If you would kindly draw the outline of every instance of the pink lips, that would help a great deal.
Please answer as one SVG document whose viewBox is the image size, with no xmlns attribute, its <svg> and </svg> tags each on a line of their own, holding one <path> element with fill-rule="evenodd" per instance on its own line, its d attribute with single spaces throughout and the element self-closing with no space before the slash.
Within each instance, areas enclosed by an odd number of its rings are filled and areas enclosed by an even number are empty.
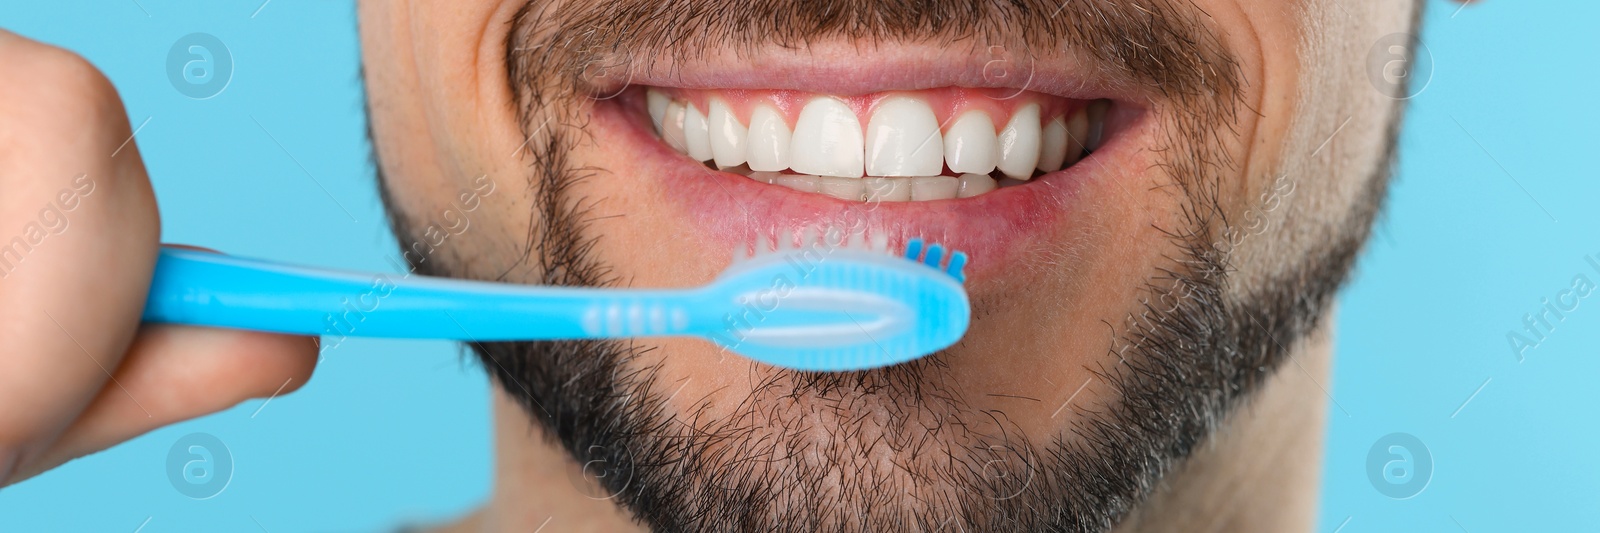
<svg viewBox="0 0 1600 533">
<path fill-rule="evenodd" d="M 851 202 L 754 181 L 744 176 L 711 170 L 702 164 L 672 150 L 653 134 L 648 115 L 643 112 L 642 92 L 629 91 L 622 96 L 595 104 L 591 124 L 620 146 L 615 152 L 629 154 L 640 167 L 656 169 L 652 175 L 637 178 L 661 180 L 660 193 L 689 217 L 701 240 L 723 244 L 728 251 L 770 241 L 779 235 L 804 235 L 808 231 L 820 233 L 829 229 L 863 230 L 868 238 L 887 238 L 891 250 L 900 248 L 912 236 L 940 242 L 968 253 L 971 258 L 967 271 L 971 280 L 981 279 L 1014 258 L 1028 242 L 1038 242 L 1072 210 L 1084 184 L 1101 175 L 1134 167 L 1137 163 L 1122 155 L 1133 142 L 1111 137 L 1098 152 L 1068 168 L 1034 178 L 1031 182 L 969 198 L 920 202 Z M 1137 117 L 1124 116 L 1115 129 L 1128 133 Z"/>
<path fill-rule="evenodd" d="M 618 87 L 600 83 L 596 94 L 618 95 L 594 104 L 587 128 L 608 155 L 628 159 L 617 163 L 635 175 L 618 177 L 642 182 L 680 215 L 697 245 L 732 250 L 783 234 L 804 234 L 806 229 L 859 228 L 897 248 L 913 235 L 946 243 L 971 255 L 968 273 L 974 282 L 1057 244 L 1068 234 L 1082 232 L 1133 198 L 1121 199 L 1127 181 L 1141 178 L 1156 161 L 1146 148 L 1162 133 L 1149 105 L 1160 95 L 1116 77 L 1082 50 L 1071 49 L 997 55 L 990 49 L 883 43 L 866 56 L 852 43 L 817 43 L 804 49 L 768 48 L 741 54 L 714 50 L 688 57 L 666 53 L 634 57 L 637 66 Z M 1034 177 L 1028 183 L 967 198 L 918 202 L 852 202 L 760 182 L 744 176 L 714 171 L 669 147 L 654 134 L 641 89 L 647 85 L 696 99 L 703 91 L 826 94 L 852 101 L 888 91 L 916 91 L 955 94 L 988 94 L 1004 108 L 1013 96 L 1035 93 L 1045 102 L 1083 102 L 1103 98 L 1114 103 L 1104 122 L 1104 144 L 1086 158 L 1062 170 Z"/>
</svg>

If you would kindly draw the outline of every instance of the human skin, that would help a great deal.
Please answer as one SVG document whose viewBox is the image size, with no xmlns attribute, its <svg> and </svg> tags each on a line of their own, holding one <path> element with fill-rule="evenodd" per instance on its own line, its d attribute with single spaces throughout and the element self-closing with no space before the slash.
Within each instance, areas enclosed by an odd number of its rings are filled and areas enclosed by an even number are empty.
<svg viewBox="0 0 1600 533">
<path fill-rule="evenodd" d="M 1266 290 L 1267 281 L 1288 276 L 1324 243 L 1365 233 L 1373 187 L 1381 188 L 1399 101 L 1368 83 L 1366 52 L 1382 36 L 1411 30 L 1412 6 L 1374 1 L 1349 3 L 1204 0 L 1195 2 L 1236 62 L 1242 81 L 1230 131 L 1207 150 L 1226 164 L 1215 201 L 1224 218 L 1270 227 L 1233 243 L 1227 294 L 1241 300 Z M 944 360 L 973 411 L 1004 411 L 1008 428 L 1041 440 L 1070 431 L 1075 418 L 1117 399 L 1117 389 L 1095 379 L 1097 369 L 1118 362 L 1107 346 L 1107 327 L 1139 314 L 1151 274 L 1166 266 L 1175 250 L 1161 229 L 1182 223 L 1180 198 L 1162 188 L 1165 176 L 1148 150 L 1158 142 L 1152 128 L 1125 132 L 1126 151 L 1109 150 L 1066 213 L 1023 243 L 997 249 L 1017 266 L 1003 270 L 977 256 L 969 288 L 975 302 L 995 302 Z M 520 147 L 541 142 L 538 124 L 530 123 L 520 79 L 508 73 L 506 47 L 521 2 L 415 2 L 362 2 L 360 12 L 375 141 L 391 209 L 400 221 L 442 211 L 472 177 L 537 190 L 528 173 L 538 157 Z M 1312 527 L 1333 319 L 1326 314 L 1285 341 L 1289 362 L 1272 368 L 1246 401 L 1121 521 L 1121 530 L 1287 531 Z M 625 124 L 603 118 L 610 99 L 573 104 L 589 140 L 568 151 L 571 164 L 597 170 L 569 188 L 568 199 L 582 199 L 594 219 L 581 230 L 613 278 L 638 287 L 681 287 L 705 282 L 728 262 L 727 245 L 684 205 L 675 202 L 660 159 L 633 155 L 656 147 Z M 612 530 L 631 525 L 629 511 L 569 481 L 576 466 L 524 400 L 497 389 L 495 405 L 500 473 L 492 502 L 456 528 L 487 531 L 537 528 L 547 522 L 560 530 Z M 632 73 L 628 81 L 642 85 L 795 89 L 836 94 L 904 89 L 889 82 L 828 81 L 822 77 L 783 83 L 734 69 L 752 63 L 798 65 L 793 71 L 886 63 L 891 70 L 927 57 L 961 64 L 949 48 L 889 41 L 864 54 L 856 43 L 819 38 L 800 50 L 755 49 L 758 59 L 732 60 L 719 50 L 681 65 L 689 82 L 657 72 Z M 758 384 L 746 363 L 730 362 L 713 346 L 693 341 L 651 341 L 650 350 L 630 364 L 657 369 L 656 386 L 669 412 L 725 415 Z M 504 245 L 525 242 L 541 206 L 532 193 L 498 197 L 464 241 L 429 254 L 429 271 L 492 279 L 540 279 L 538 261 L 523 261 L 526 250 Z M 1173 104 L 1152 111 L 1157 123 L 1171 124 L 1189 109 Z M 1073 58 L 1045 56 L 1066 65 L 1064 76 L 1085 76 Z M 1292 183 L 1291 193 L 1272 193 L 1284 178 Z"/>
<path fill-rule="evenodd" d="M 0 336 L 9 347 L 0 381 L 0 484 L 9 484 L 155 428 L 300 386 L 310 375 L 317 345 L 307 338 L 181 327 L 141 327 L 137 319 L 156 251 L 159 217 L 117 93 L 92 66 L 68 52 L 0 33 L 0 171 L 0 227 L 24 227 L 84 175 L 95 185 L 67 215 L 72 227 L 35 246 L 0 285 Z M 1116 333 L 1148 313 L 1152 279 L 1181 252 L 1163 230 L 1184 227 L 1184 200 L 1152 150 L 1196 109 L 1133 90 L 1107 90 L 1097 96 L 1145 106 L 1143 128 L 1127 128 L 1095 161 L 1085 160 L 1070 207 L 1031 233 L 991 247 L 941 227 L 953 244 L 977 250 L 968 289 L 981 310 L 964 342 L 940 355 L 942 386 L 966 399 L 964 410 L 1005 413 L 1004 429 L 1040 443 L 1067 434 L 1121 397 L 1103 369 L 1118 367 Z M 1215 218 L 1251 223 L 1205 227 L 1219 236 L 1248 234 L 1229 246 L 1223 298 L 1242 302 L 1273 291 L 1274 282 L 1323 261 L 1326 242 L 1363 239 L 1392 148 L 1390 132 L 1402 103 L 1368 82 L 1366 51 L 1383 36 L 1411 30 L 1411 6 L 1372 1 L 1338 3 L 1198 0 L 1193 4 L 1237 68 L 1236 103 L 1205 154 L 1216 166 Z M 373 134 L 389 205 L 402 230 L 418 230 L 483 176 L 505 193 L 485 198 L 470 231 L 424 257 L 436 273 L 517 282 L 547 280 L 549 262 L 529 261 L 528 236 L 545 208 L 530 170 L 538 156 L 528 141 L 542 139 L 508 66 L 507 45 L 521 2 L 365 1 L 359 7 Z M 1314 514 L 1332 325 L 1331 312 L 1262 317 L 1309 320 L 1268 339 L 1282 350 L 1196 443 L 1158 471 L 1154 487 L 1114 514 L 1119 531 L 1277 531 L 1310 529 Z M 595 169 L 563 198 L 584 200 L 594 216 L 579 233 L 594 243 L 586 256 L 634 287 L 685 287 L 707 281 L 729 261 L 730 247 L 669 190 L 664 163 L 674 156 L 623 120 L 582 122 L 588 140 L 565 151 L 569 166 Z M 582 479 L 572 457 L 512 386 L 494 391 L 498 475 L 490 503 L 447 529 L 470 531 L 614 531 L 643 528 L 629 509 Z M 629 365 L 653 368 L 667 414 L 696 412 L 715 419 L 752 394 L 753 376 L 772 373 L 697 341 L 649 341 Z M 757 51 L 808 68 L 873 67 L 891 57 L 891 70 L 928 58 L 981 69 L 967 48 L 887 41 L 867 55 L 853 42 L 818 38 L 807 48 Z M 1063 79 L 1089 78 L 1086 61 L 1038 52 L 1048 70 Z M 741 64 L 714 50 L 686 68 L 710 79 Z M 563 119 L 593 117 L 616 101 L 566 100 Z M 882 461 L 857 473 L 886 480 L 904 457 L 874 449 Z M 906 421 L 874 419 L 859 427 L 886 433 Z M 636 81 L 671 87 L 670 78 L 647 72 Z M 891 226 L 904 209 L 890 205 L 881 214 Z M 869 416 L 890 406 L 870 402 L 861 410 Z M 761 87 L 843 92 L 775 83 Z M 868 92 L 910 88 L 877 82 Z M 1304 304 L 1324 312 L 1325 298 Z M 780 409 L 768 423 L 790 420 Z"/>
<path fill-rule="evenodd" d="M 222 410 L 247 399 L 272 395 L 276 388 L 297 389 L 310 377 L 317 349 L 311 338 L 174 326 L 142 326 L 139 319 L 158 249 L 160 221 L 153 195 L 122 103 L 111 83 L 82 57 L 0 30 L 0 121 L 0 227 L 7 228 L 5 276 L 0 281 L 0 433 L 0 486 L 18 482 L 70 460 L 111 446 L 161 426 Z"/>
</svg>

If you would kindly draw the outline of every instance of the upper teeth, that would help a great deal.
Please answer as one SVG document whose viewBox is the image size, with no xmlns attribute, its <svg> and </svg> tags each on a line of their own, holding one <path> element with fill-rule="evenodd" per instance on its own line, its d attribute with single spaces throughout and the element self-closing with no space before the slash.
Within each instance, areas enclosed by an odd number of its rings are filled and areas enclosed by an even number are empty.
<svg viewBox="0 0 1600 533">
<path fill-rule="evenodd" d="M 998 136 L 1000 155 L 997 168 L 1008 177 L 1024 180 L 1031 176 L 1040 158 L 1040 144 L 1041 129 L 1039 121 L 1039 107 L 1034 104 L 1027 104 L 1016 112 Z"/>
<path fill-rule="evenodd" d="M 995 170 L 998 159 L 998 140 L 991 118 L 985 112 L 973 110 L 965 113 L 956 119 L 944 136 L 944 157 L 952 171 L 965 173 L 988 174 Z"/>
<path fill-rule="evenodd" d="M 711 150 L 717 165 L 723 167 L 732 167 L 745 164 L 747 160 L 749 128 L 740 122 L 729 107 L 722 99 L 711 99 L 708 121 L 710 126 L 710 140 Z"/>
<path fill-rule="evenodd" d="M 943 129 L 933 108 L 921 98 L 897 95 L 883 98 L 875 104 L 864 129 L 855 111 L 840 98 L 816 96 L 805 102 L 792 127 L 773 104 L 757 101 L 749 109 L 748 125 L 740 121 L 733 107 L 721 97 L 709 96 L 703 108 L 653 89 L 646 92 L 646 107 L 657 131 L 668 146 L 701 162 L 714 161 L 718 168 L 736 170 L 758 180 L 845 199 L 897 201 L 968 197 L 994 190 L 997 182 L 987 175 L 997 172 L 1008 180 L 1027 181 L 1038 171 L 1053 172 L 1076 163 L 1086 149 L 1094 150 L 1101 134 L 1104 105 L 1090 105 L 1041 121 L 1041 106 L 1031 101 L 1017 106 L 997 133 L 994 118 L 984 109 L 968 109 L 947 119 Z"/>
<path fill-rule="evenodd" d="M 845 177 L 861 177 L 863 170 L 863 138 L 860 124 L 852 110 L 837 98 L 815 98 L 805 105 L 794 126 L 790 149 L 790 168 L 798 173 Z"/>
<path fill-rule="evenodd" d="M 790 168 L 791 132 L 781 114 L 774 108 L 765 104 L 757 104 L 752 111 L 746 144 L 748 148 L 748 165 L 753 171 L 780 171 Z"/>
<path fill-rule="evenodd" d="M 943 171 L 944 159 L 939 123 L 929 106 L 918 100 L 906 97 L 893 97 L 879 103 L 867 126 L 866 173 L 872 176 L 937 176 Z"/>
</svg>

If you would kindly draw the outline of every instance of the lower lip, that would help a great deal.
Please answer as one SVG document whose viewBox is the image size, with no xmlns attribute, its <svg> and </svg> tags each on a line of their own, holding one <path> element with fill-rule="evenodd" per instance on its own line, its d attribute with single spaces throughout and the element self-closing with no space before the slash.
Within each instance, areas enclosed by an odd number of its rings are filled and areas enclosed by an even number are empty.
<svg viewBox="0 0 1600 533">
<path fill-rule="evenodd" d="M 754 246 L 780 235 L 816 235 L 831 229 L 863 230 L 869 238 L 885 234 L 891 251 L 901 249 L 909 238 L 916 237 L 967 252 L 970 258 L 966 273 L 973 279 L 1014 259 L 1031 242 L 1038 242 L 1045 233 L 1056 229 L 1060 219 L 1070 212 L 1083 184 L 1093 176 L 1099 175 L 1113 143 L 1069 168 L 1037 177 L 1026 184 L 999 189 L 971 198 L 913 202 L 852 202 L 759 182 L 737 174 L 715 171 L 667 147 L 651 131 L 647 117 L 640 117 L 624 102 L 613 101 L 611 105 L 595 105 L 592 124 L 613 134 L 636 155 L 639 168 L 652 169 L 662 185 L 662 195 L 682 209 L 711 245 L 723 244 L 729 251 Z"/>
</svg>

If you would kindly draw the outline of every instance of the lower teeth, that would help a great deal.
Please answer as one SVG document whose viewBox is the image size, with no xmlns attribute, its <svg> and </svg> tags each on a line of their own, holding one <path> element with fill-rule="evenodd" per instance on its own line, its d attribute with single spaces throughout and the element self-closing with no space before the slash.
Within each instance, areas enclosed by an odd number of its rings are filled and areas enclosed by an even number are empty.
<svg viewBox="0 0 1600 533">
<path fill-rule="evenodd" d="M 998 189 L 1022 185 L 1029 181 L 1009 178 L 1002 175 L 964 174 L 958 176 L 894 177 L 877 177 L 851 178 L 750 170 L 746 165 L 716 169 L 721 171 L 741 175 L 759 182 L 780 186 L 803 192 L 820 194 L 844 200 L 869 202 L 880 201 L 885 202 L 930 201 L 973 197 Z"/>
</svg>

